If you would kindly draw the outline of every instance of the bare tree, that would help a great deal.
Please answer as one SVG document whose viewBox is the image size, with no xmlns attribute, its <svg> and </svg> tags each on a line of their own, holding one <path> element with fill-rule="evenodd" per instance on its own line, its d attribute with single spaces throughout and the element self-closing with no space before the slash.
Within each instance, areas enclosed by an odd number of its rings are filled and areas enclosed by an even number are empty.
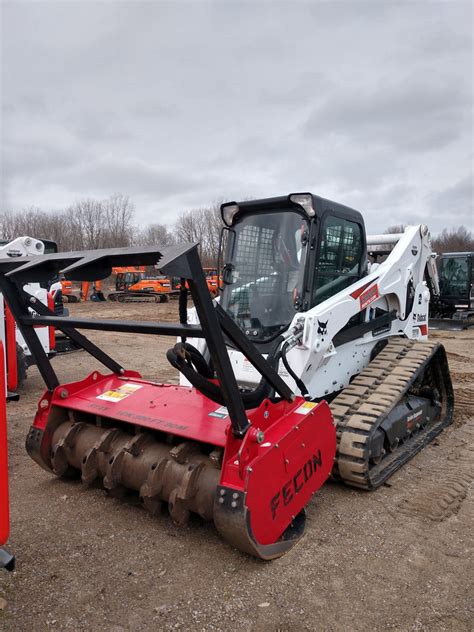
<svg viewBox="0 0 474 632">
<path fill-rule="evenodd" d="M 19 236 L 30 235 L 40 238 L 51 239 L 59 243 L 66 239 L 67 227 L 67 222 L 63 213 L 52 212 L 48 213 L 36 207 L 30 207 L 16 213 L 7 211 L 0 214 L 0 237 L 5 240 L 9 241 Z"/>
<path fill-rule="evenodd" d="M 173 234 L 165 225 L 159 224 L 151 224 L 142 228 L 141 230 L 137 229 L 135 231 L 134 243 L 137 245 L 158 245 L 169 246 L 175 244 L 175 239 Z"/>
<path fill-rule="evenodd" d="M 104 239 L 104 247 L 119 246 L 126 246 L 130 244 L 132 240 L 132 221 L 134 216 L 135 208 L 133 203 L 128 196 L 120 194 L 114 194 L 107 200 L 102 203 L 104 211 L 104 226 L 105 230 Z"/>
<path fill-rule="evenodd" d="M 57 242 L 60 251 L 89 249 L 129 245 L 132 241 L 133 231 L 134 206 L 129 197 L 117 194 L 105 200 L 83 199 L 76 202 L 65 211 L 46 212 L 36 207 L 26 208 L 19 212 L 12 212 L 6 211 L 0 214 L 0 237 L 5 240 L 11 240 L 19 236 L 27 235 L 38 238 L 52 239 Z"/>
<path fill-rule="evenodd" d="M 472 232 L 468 230 L 465 226 L 461 225 L 461 226 L 449 230 L 445 228 L 438 236 L 432 239 L 433 250 L 439 253 L 448 252 L 453 252 L 474 251 L 474 238 Z"/>
<path fill-rule="evenodd" d="M 404 232 L 407 225 L 402 223 L 403 224 L 397 224 L 389 226 L 384 232 L 386 234 L 393 234 L 402 233 Z"/>
<path fill-rule="evenodd" d="M 222 224 L 220 214 L 220 202 L 216 202 L 209 207 L 185 211 L 181 214 L 176 223 L 175 228 L 176 238 L 181 242 L 198 243 L 201 260 L 205 266 L 215 266 L 217 262 L 221 227 Z"/>
<path fill-rule="evenodd" d="M 105 215 L 102 203 L 93 199 L 90 198 L 76 201 L 67 211 L 67 217 L 72 230 L 71 234 L 72 250 L 94 249 L 102 247 L 104 234 Z"/>
</svg>

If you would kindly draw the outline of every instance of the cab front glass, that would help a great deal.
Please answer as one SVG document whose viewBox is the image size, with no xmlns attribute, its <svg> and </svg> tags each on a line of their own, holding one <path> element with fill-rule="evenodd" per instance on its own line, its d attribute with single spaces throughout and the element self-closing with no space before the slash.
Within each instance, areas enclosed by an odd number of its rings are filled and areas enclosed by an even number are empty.
<svg viewBox="0 0 474 632">
<path fill-rule="evenodd" d="M 269 341 L 287 328 L 298 309 L 301 293 L 308 228 L 307 220 L 299 213 L 291 211 L 245 214 L 233 227 L 233 236 L 229 241 L 229 250 L 226 259 L 226 270 L 224 288 L 221 300 L 221 305 L 242 329 L 256 341 Z"/>
</svg>

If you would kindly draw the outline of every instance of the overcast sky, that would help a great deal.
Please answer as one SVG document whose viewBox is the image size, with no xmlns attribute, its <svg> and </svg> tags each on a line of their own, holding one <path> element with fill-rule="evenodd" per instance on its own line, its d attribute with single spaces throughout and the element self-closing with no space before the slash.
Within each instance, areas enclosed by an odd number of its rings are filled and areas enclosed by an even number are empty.
<svg viewBox="0 0 474 632">
<path fill-rule="evenodd" d="M 107 197 L 115 191 L 132 196 L 139 221 L 171 224 L 180 211 L 206 205 L 214 201 L 273 196 L 308 190 L 362 210 L 370 233 L 397 222 L 427 222 L 433 232 L 462 223 L 473 229 L 473 79 L 472 3 L 459 1 L 287 2 L 140 2 L 5 2 L 1 4 L 2 71 L 1 208 L 7 210 L 33 205 L 52 210 L 63 208 L 82 197 Z"/>
</svg>

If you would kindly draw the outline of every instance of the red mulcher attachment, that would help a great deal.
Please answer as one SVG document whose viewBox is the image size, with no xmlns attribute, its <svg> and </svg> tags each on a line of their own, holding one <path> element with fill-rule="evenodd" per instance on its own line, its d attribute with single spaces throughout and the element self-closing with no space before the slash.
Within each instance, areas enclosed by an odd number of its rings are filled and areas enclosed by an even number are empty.
<svg viewBox="0 0 474 632">
<path fill-rule="evenodd" d="M 331 473 L 336 449 L 335 426 L 327 403 L 311 403 L 294 395 L 275 370 L 275 356 L 266 361 L 219 305 L 213 305 L 194 245 L 167 257 L 154 249 L 121 249 L 36 257 L 33 263 L 14 268 L 0 259 L 0 286 L 28 343 L 34 342 L 34 324 L 55 325 L 114 372 L 105 376 L 96 371 L 81 381 L 60 385 L 48 360 L 34 344 L 35 361 L 49 388 L 39 402 L 37 414 L 27 438 L 27 452 L 43 467 L 61 476 L 79 472 L 85 485 L 100 479 L 106 489 L 118 496 L 129 489 L 138 492 L 141 503 L 155 515 L 166 502 L 173 521 L 184 525 L 192 512 L 214 522 L 220 534 L 238 549 L 266 560 L 279 557 L 295 545 L 304 534 L 305 506 Z M 104 278 L 112 265 L 158 263 L 162 272 L 187 279 L 201 326 L 186 324 L 186 285 L 183 281 L 180 305 L 181 324 L 74 319 L 54 316 L 44 305 L 37 303 L 21 289 L 26 275 L 31 281 L 56 269 L 75 281 L 88 274 L 93 261 L 95 278 Z M 141 378 L 138 373 L 125 370 L 78 332 L 76 328 L 167 334 L 184 338 L 167 353 L 169 361 L 185 374 L 194 387 L 159 384 Z M 235 381 L 223 336 L 242 352 L 263 377 L 255 392 L 242 392 Z M 183 339 L 187 336 L 206 337 L 211 363 Z M 33 318 L 27 307 L 35 309 L 40 316 Z"/>
<path fill-rule="evenodd" d="M 0 546 L 2 546 L 7 543 L 10 527 L 9 520 L 8 465 L 7 422 L 6 409 L 6 382 L 5 359 L 3 343 L 0 340 Z M 0 567 L 10 571 L 14 569 L 15 565 L 15 558 L 7 550 L 0 548 Z"/>
<path fill-rule="evenodd" d="M 234 438 L 228 412 L 193 388 L 154 384 L 139 378 L 136 373 L 126 372 L 122 377 L 93 373 L 83 381 L 59 386 L 52 395 L 48 391 L 40 401 L 37 414 L 27 440 L 28 452 L 39 464 L 60 476 L 71 473 L 71 468 L 80 470 L 83 483 L 90 484 L 99 477 L 108 491 L 136 490 L 143 505 L 155 515 L 165 501 L 175 523 L 184 524 L 192 511 L 206 520 L 213 520 L 222 536 L 239 549 L 265 559 L 281 556 L 301 538 L 304 528 L 304 507 L 330 474 L 335 456 L 335 429 L 327 403 L 312 404 L 299 397 L 290 403 L 283 401 L 273 404 L 267 399 L 257 408 L 247 413 L 251 426 L 243 438 Z"/>
</svg>

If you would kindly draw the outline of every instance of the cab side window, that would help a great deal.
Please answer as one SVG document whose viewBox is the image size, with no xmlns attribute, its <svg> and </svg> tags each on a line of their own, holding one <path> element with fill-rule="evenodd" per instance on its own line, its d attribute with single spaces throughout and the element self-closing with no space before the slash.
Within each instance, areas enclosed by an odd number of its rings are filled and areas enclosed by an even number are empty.
<svg viewBox="0 0 474 632">
<path fill-rule="evenodd" d="M 441 292 L 447 296 L 464 296 L 469 292 L 468 281 L 468 258 L 453 257 L 451 258 L 442 259 L 442 265 L 440 279 Z"/>
<path fill-rule="evenodd" d="M 324 219 L 320 237 L 319 252 L 317 257 L 312 296 L 312 306 L 319 304 L 350 285 L 360 278 L 361 274 L 362 242 L 362 229 L 359 224 L 336 216 L 327 215 Z"/>
</svg>

